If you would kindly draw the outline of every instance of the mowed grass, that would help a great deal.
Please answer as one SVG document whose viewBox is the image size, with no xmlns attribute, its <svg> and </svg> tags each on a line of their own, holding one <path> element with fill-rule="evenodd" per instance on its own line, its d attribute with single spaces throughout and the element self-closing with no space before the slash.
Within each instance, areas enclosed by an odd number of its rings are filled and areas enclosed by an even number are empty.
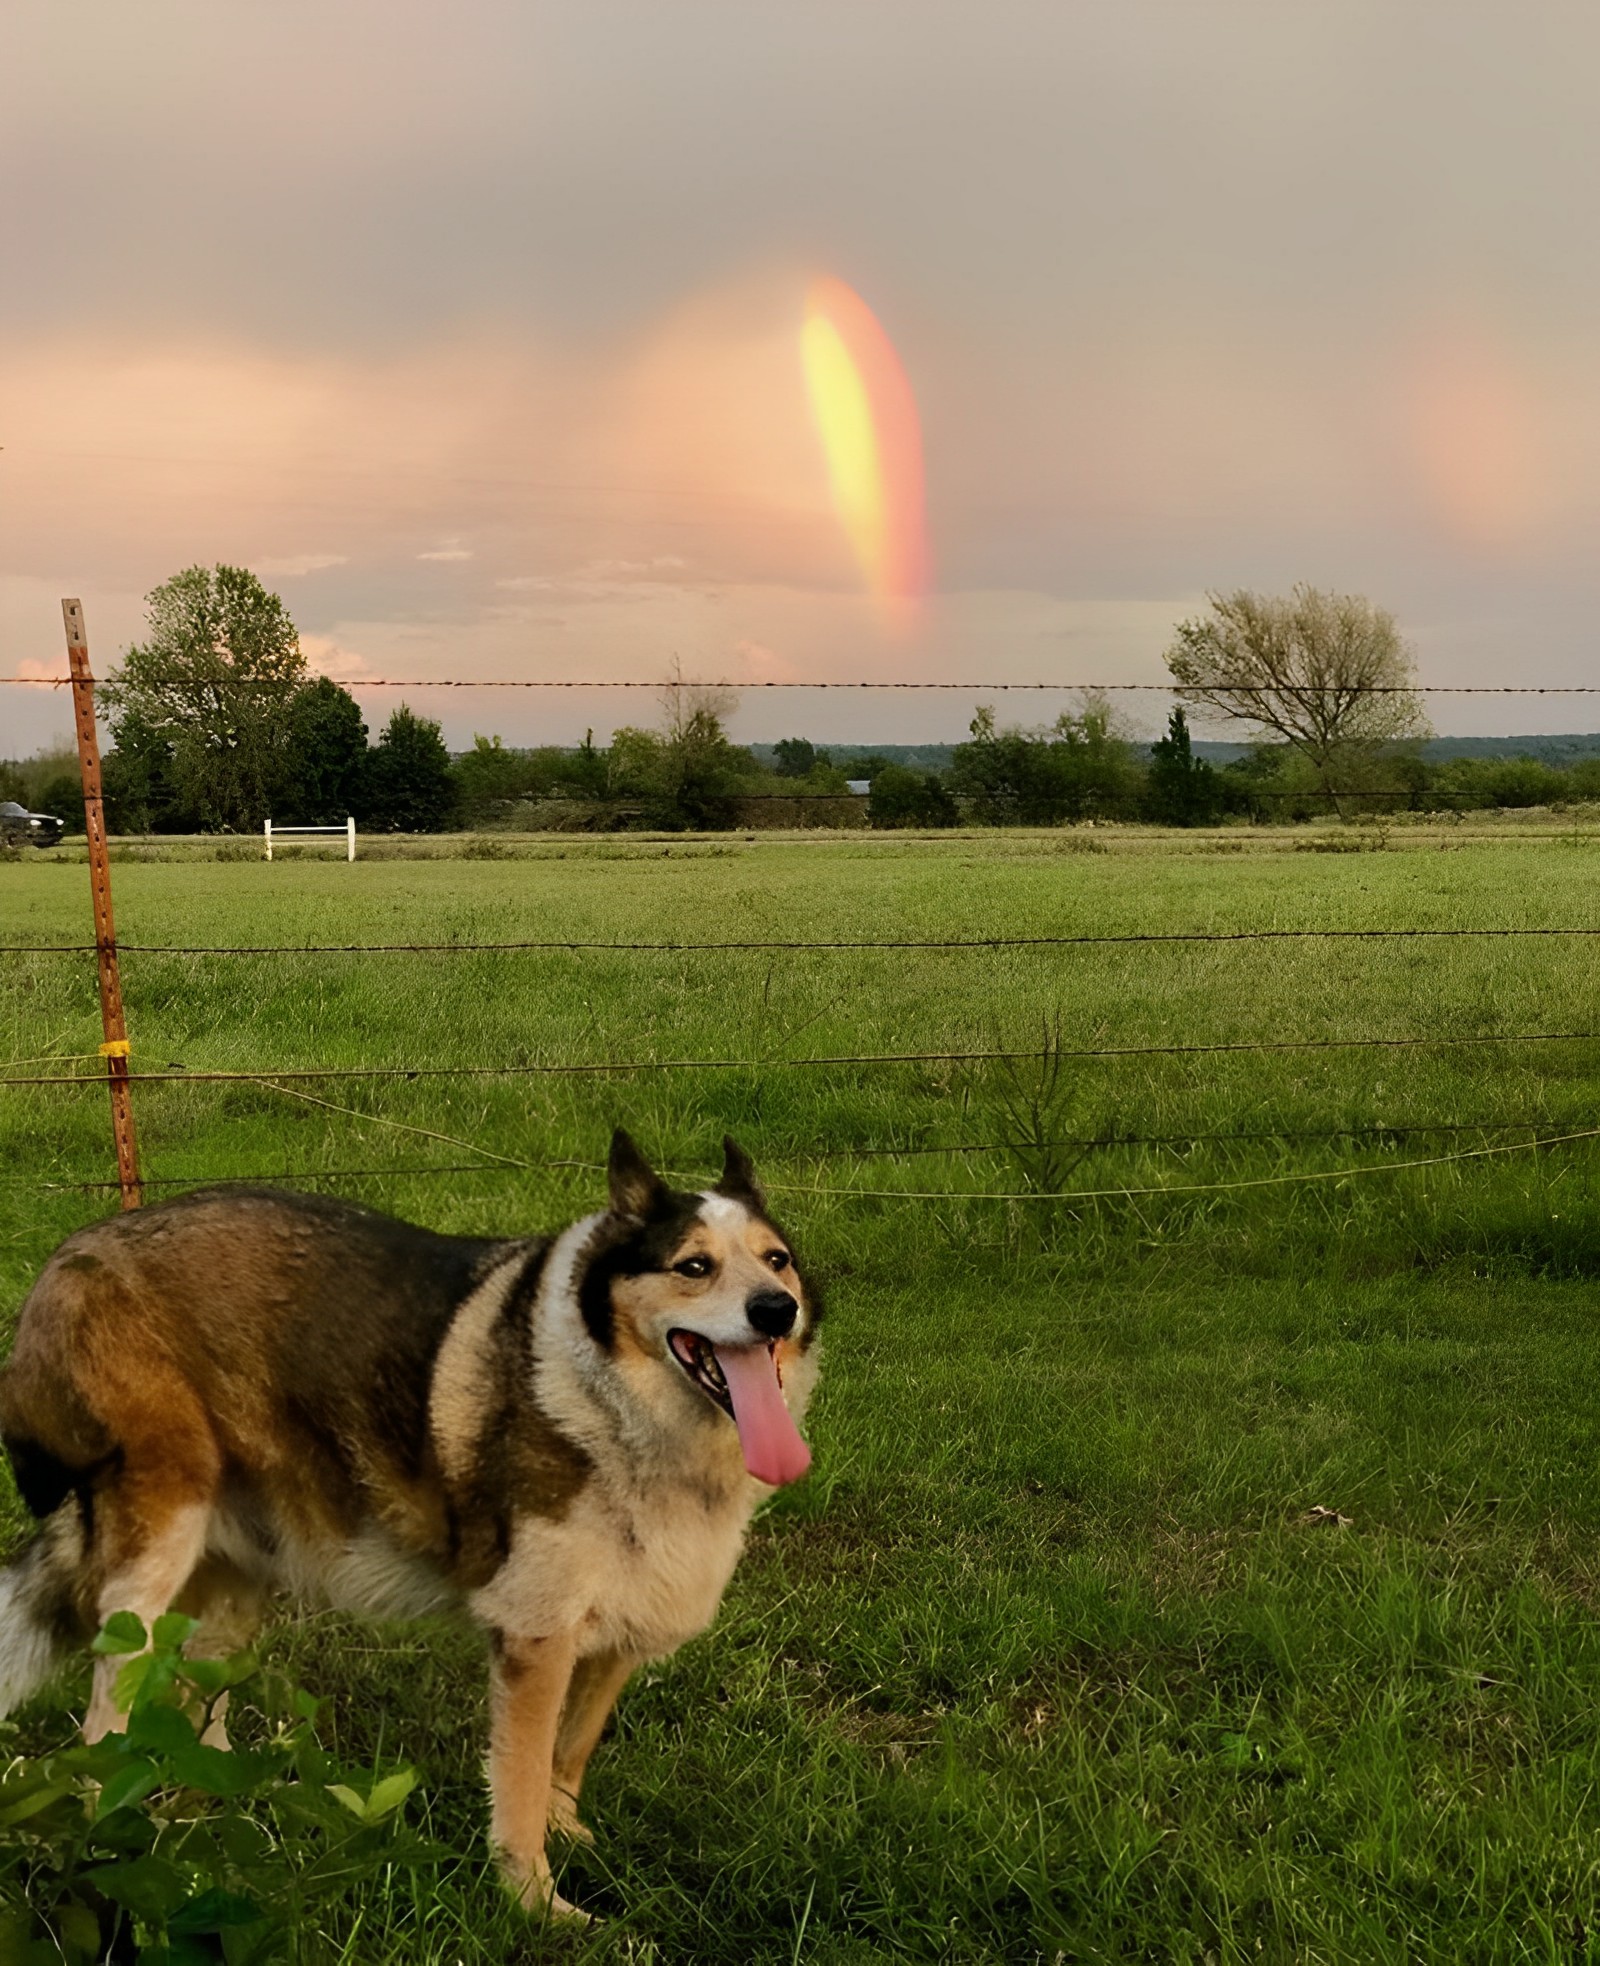
<svg viewBox="0 0 1600 1966">
<path fill-rule="evenodd" d="M 426 1774 L 425 1824 L 454 1855 L 352 1901 L 304 1941 L 305 1957 L 432 1962 L 550 1958 L 680 1961 L 1565 1961 L 1600 1958 L 1600 1399 L 1600 1215 L 1594 1142 L 1396 1171 L 1396 1164 L 1599 1125 L 1600 1038 L 1470 1045 L 1476 1037 L 1600 1032 L 1592 939 L 1190 943 L 992 951 L 498 954 L 125 959 L 135 1064 L 200 1070 L 722 1059 L 726 1069 L 309 1083 L 341 1112 L 253 1084 L 139 1088 L 146 1169 L 162 1179 L 383 1170 L 328 1185 L 443 1228 L 504 1233 L 557 1224 L 596 1202 L 600 1177 L 581 1164 L 426 1177 L 399 1169 L 474 1161 L 461 1140 L 517 1161 L 597 1163 L 619 1119 L 672 1169 L 711 1171 L 725 1129 L 749 1145 L 830 1301 L 815 1473 L 764 1511 L 716 1627 L 628 1689 L 585 1805 L 601 1843 L 566 1864 L 563 1889 L 609 1921 L 589 1939 L 540 1938 L 502 1907 L 483 1851 L 481 1648 L 448 1626 L 371 1631 L 324 1616 L 280 1626 L 272 1647 L 322 1693 L 341 1748 L 415 1760 Z M 1319 927 L 1599 926 L 1600 848 L 1556 840 L 1365 853 L 1083 852 L 1081 834 L 940 842 L 574 844 L 521 860 L 119 866 L 118 929 L 128 942 L 882 938 Z M 112 1199 L 27 1185 L 110 1173 L 103 1090 L 0 1089 L 0 1300 L 10 1312 L 55 1241 Z M 6 956 L 0 1060 L 91 1052 L 100 1037 L 91 958 Z M 818 1067 L 797 1058 L 1044 1046 L 1054 1049 L 1394 1036 L 1426 1046 Z M 81 867 L 0 866 L 0 941 L 81 939 L 89 911 Z M 1339 1140 L 1200 1140 L 1195 1135 L 1384 1128 Z M 1091 1201 L 1002 1200 L 1040 1187 L 1124 1191 Z M 42 1702 L 21 1723 L 34 1742 L 63 1724 Z M 1012 1140 L 1109 1142 L 1052 1156 Z"/>
</svg>

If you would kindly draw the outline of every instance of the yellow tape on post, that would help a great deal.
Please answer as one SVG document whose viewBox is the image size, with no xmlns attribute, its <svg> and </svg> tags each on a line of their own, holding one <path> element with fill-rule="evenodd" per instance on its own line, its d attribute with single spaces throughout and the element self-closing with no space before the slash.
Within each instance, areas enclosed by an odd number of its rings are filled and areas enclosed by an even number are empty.
<svg viewBox="0 0 1600 1966">
<path fill-rule="evenodd" d="M 131 1053 L 131 1042 L 126 1039 L 118 1039 L 102 1043 L 98 1048 L 98 1055 L 107 1058 L 128 1058 Z"/>
</svg>

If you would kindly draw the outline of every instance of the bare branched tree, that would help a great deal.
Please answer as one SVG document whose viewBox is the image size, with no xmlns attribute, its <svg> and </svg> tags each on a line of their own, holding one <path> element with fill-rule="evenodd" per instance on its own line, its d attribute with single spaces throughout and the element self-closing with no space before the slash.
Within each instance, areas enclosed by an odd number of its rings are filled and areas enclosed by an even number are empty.
<svg viewBox="0 0 1600 1966">
<path fill-rule="evenodd" d="M 1231 721 L 1244 721 L 1290 745 L 1311 763 L 1337 812 L 1340 770 L 1397 742 L 1424 737 L 1431 731 L 1416 684 L 1415 661 L 1389 613 L 1360 596 L 1335 594 L 1301 584 L 1286 598 L 1241 591 L 1209 595 L 1211 616 L 1180 623 L 1165 658 L 1179 699 L 1197 710 Z"/>
<path fill-rule="evenodd" d="M 668 742 L 681 742 L 686 732 L 697 719 L 711 719 L 721 726 L 732 716 L 739 706 L 739 692 L 731 687 L 688 682 L 683 679 L 681 659 L 674 654 L 669 675 L 662 686 L 659 697 L 664 728 Z"/>
</svg>

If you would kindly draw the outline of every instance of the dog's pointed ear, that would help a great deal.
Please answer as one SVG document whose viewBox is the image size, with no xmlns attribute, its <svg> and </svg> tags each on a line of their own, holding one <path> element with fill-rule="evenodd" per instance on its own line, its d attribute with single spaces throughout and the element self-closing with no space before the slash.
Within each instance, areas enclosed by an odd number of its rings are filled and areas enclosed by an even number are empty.
<svg viewBox="0 0 1600 1966">
<path fill-rule="evenodd" d="M 617 1214 L 643 1221 L 648 1219 L 667 1190 L 661 1178 L 650 1166 L 632 1137 L 619 1126 L 613 1133 L 608 1162 L 608 1179 L 611 1208 Z"/>
<path fill-rule="evenodd" d="M 717 1193 L 746 1202 L 758 1211 L 764 1211 L 766 1203 L 750 1157 L 731 1136 L 724 1136 L 724 1167 L 716 1188 Z"/>
</svg>

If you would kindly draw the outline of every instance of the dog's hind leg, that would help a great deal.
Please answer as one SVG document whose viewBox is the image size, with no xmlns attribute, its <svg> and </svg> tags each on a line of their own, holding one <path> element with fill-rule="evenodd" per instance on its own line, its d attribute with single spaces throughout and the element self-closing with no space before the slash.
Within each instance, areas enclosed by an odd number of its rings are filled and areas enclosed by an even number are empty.
<svg viewBox="0 0 1600 1966">
<path fill-rule="evenodd" d="M 559 1726 L 554 1754 L 553 1781 L 549 1819 L 551 1829 L 573 1840 L 593 1844 L 593 1835 L 578 1817 L 578 1801 L 586 1767 L 620 1693 L 638 1661 L 626 1654 L 602 1653 L 581 1660 L 575 1668 Z"/>
<path fill-rule="evenodd" d="M 261 1586 L 225 1557 L 206 1554 L 174 1601 L 173 1608 L 199 1620 L 199 1628 L 185 1647 L 186 1656 L 199 1659 L 225 1658 L 250 1646 L 259 1629 L 265 1609 L 265 1594 Z M 197 1725 L 204 1720 L 201 1739 L 207 1745 L 226 1750 L 230 1745 L 225 1724 L 229 1696 L 224 1689 L 210 1704 L 209 1713 L 193 1715 Z"/>
<path fill-rule="evenodd" d="M 148 1627 L 174 1604 L 202 1559 L 221 1469 L 220 1453 L 202 1407 L 180 1375 L 155 1369 L 145 1374 L 136 1406 L 129 1400 L 118 1414 L 119 1465 L 95 1495 L 93 1541 L 98 1580 L 95 1610 L 101 1624 L 116 1611 L 131 1611 Z M 113 1692 L 122 1661 L 112 1657 L 96 1661 L 93 1692 L 83 1731 L 91 1743 L 118 1726 L 123 1716 Z"/>
</svg>

